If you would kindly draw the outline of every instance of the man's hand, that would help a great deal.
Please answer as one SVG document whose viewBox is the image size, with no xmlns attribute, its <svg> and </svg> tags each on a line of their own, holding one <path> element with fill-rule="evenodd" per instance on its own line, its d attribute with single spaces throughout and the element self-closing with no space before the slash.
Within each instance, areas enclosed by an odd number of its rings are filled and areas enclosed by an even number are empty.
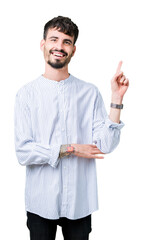
<svg viewBox="0 0 143 240">
<path fill-rule="evenodd" d="M 116 73 L 112 79 L 111 82 L 112 95 L 111 98 L 111 103 L 116 104 L 122 104 L 123 97 L 127 90 L 129 85 L 129 81 L 125 76 L 121 70 L 122 62 L 123 61 L 120 61 L 117 68 Z M 109 117 L 111 121 L 118 123 L 120 123 L 120 115 L 121 111 L 120 109 L 110 108 L 110 112 Z"/>
<path fill-rule="evenodd" d="M 75 152 L 73 154 L 79 157 L 87 158 L 91 158 L 102 159 L 105 157 L 98 155 L 100 154 L 104 154 L 95 146 L 97 145 L 89 144 L 71 144 L 71 146 L 72 146 L 75 148 Z"/>
<path fill-rule="evenodd" d="M 112 98 L 112 102 L 117 104 L 121 104 L 121 103 L 123 99 L 123 97 L 127 90 L 129 85 L 129 82 L 128 77 L 127 79 L 121 70 L 122 62 L 121 60 L 119 63 L 115 74 L 111 81 Z"/>
</svg>

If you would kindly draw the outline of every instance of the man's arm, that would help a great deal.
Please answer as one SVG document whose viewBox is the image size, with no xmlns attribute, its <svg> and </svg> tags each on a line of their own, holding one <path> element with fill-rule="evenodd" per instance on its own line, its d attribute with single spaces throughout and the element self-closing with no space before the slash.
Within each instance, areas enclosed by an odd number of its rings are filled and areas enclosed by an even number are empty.
<svg viewBox="0 0 143 240">
<path fill-rule="evenodd" d="M 116 105 L 121 105 L 123 100 L 124 95 L 128 88 L 129 84 L 129 80 L 124 76 L 122 70 L 121 72 L 122 61 L 120 61 L 117 68 L 116 73 L 112 79 L 111 83 L 111 87 L 112 93 L 111 102 Z M 120 123 L 120 119 L 121 109 L 117 108 L 115 108 L 111 107 L 110 111 L 110 115 L 109 116 L 110 120 L 116 123 Z"/>
<path fill-rule="evenodd" d="M 55 168 L 58 164 L 59 160 L 60 143 L 58 144 L 50 145 L 35 141 L 33 135 L 31 119 L 31 113 L 29 107 L 28 103 L 27 105 L 28 98 L 23 88 L 16 96 L 15 103 L 15 119 L 14 123 L 15 133 L 15 145 L 16 155 L 20 164 L 24 166 L 31 165 L 38 165 L 49 164 Z"/>
<path fill-rule="evenodd" d="M 103 153 L 98 149 L 96 145 L 90 144 L 64 144 L 66 145 L 61 145 L 59 156 L 61 158 L 62 158 L 66 156 L 70 156 L 68 155 L 74 154 L 76 156 L 86 158 L 90 158 L 103 159 L 104 157 L 103 158 Z"/>
</svg>

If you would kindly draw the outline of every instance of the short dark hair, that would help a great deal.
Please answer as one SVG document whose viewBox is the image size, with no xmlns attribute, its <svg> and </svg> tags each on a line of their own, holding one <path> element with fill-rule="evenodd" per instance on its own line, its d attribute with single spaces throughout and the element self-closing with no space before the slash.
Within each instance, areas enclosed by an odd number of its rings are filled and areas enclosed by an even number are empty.
<svg viewBox="0 0 143 240">
<path fill-rule="evenodd" d="M 66 34 L 70 36 L 74 36 L 74 45 L 76 41 L 77 40 L 79 31 L 77 25 L 71 21 L 71 19 L 67 17 L 59 16 L 57 17 L 56 17 L 47 22 L 44 27 L 43 39 L 45 39 L 46 40 L 48 29 L 52 28 L 56 28 L 57 30 Z"/>
</svg>

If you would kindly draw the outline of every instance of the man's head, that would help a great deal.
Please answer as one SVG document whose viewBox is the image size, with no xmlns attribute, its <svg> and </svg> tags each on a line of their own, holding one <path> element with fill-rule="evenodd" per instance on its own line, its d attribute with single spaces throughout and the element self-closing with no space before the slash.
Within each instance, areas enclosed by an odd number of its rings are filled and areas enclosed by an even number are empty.
<svg viewBox="0 0 143 240">
<path fill-rule="evenodd" d="M 43 51 L 45 60 L 48 64 L 54 68 L 59 69 L 57 68 L 62 68 L 68 64 L 70 62 L 71 58 L 74 54 L 76 49 L 75 44 L 76 41 L 78 36 L 78 27 L 69 18 L 60 16 L 55 18 L 54 18 L 45 24 L 44 28 L 43 39 L 41 42 L 41 50 Z"/>
<path fill-rule="evenodd" d="M 67 17 L 59 16 L 57 17 L 56 17 L 47 22 L 44 27 L 43 39 L 46 40 L 48 30 L 54 28 L 58 30 L 58 31 L 67 34 L 65 35 L 73 36 L 74 38 L 74 45 L 76 41 L 77 40 L 79 31 L 77 25 L 71 21 L 71 19 Z"/>
</svg>

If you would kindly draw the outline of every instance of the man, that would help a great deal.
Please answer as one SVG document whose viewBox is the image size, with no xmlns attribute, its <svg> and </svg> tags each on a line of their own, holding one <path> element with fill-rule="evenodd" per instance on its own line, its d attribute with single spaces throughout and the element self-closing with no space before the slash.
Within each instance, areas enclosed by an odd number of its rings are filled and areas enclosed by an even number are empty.
<svg viewBox="0 0 143 240">
<path fill-rule="evenodd" d="M 61 225 L 63 234 L 65 240 L 87 240 L 91 231 L 91 214 L 98 209 L 96 173 L 96 163 L 95 159 L 99 159 L 103 158 L 103 154 L 113 151 L 119 142 L 120 134 L 120 129 L 124 126 L 120 119 L 120 112 L 123 107 L 122 103 L 123 97 L 130 83 L 121 70 L 122 61 L 119 64 L 116 73 L 111 81 L 112 93 L 112 97 L 110 115 L 107 115 L 102 98 L 98 89 L 95 85 L 76 78 L 68 72 L 68 65 L 76 50 L 75 42 L 78 36 L 78 27 L 68 18 L 60 16 L 51 20 L 45 24 L 43 38 L 40 44 L 41 50 L 43 51 L 45 62 L 45 73 L 21 88 L 16 95 L 15 110 L 15 142 L 17 158 L 20 164 L 26 166 L 26 183 L 25 196 L 27 216 L 27 225 L 30 231 L 30 239 L 35 240 L 55 240 L 57 225 Z"/>
</svg>

